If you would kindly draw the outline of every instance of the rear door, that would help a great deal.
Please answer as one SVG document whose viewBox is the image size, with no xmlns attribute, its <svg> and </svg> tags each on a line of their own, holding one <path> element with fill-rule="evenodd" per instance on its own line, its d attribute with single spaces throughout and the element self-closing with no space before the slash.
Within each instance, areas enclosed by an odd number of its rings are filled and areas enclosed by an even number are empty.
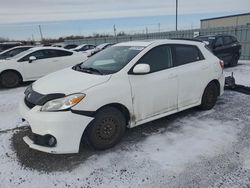
<svg viewBox="0 0 250 188">
<path fill-rule="evenodd" d="M 179 84 L 178 93 L 178 108 L 181 109 L 198 103 L 200 99 L 204 89 L 206 83 L 209 78 L 209 65 L 202 54 L 198 47 L 193 45 L 181 45 L 177 44 L 179 45 L 174 45 L 174 65 L 176 68 L 176 72 L 178 75 L 178 86 Z"/>
<path fill-rule="evenodd" d="M 132 73 L 129 74 L 129 78 L 132 92 L 133 105 L 135 118 L 137 124 L 139 122 L 151 117 L 170 111 L 177 109 L 177 94 L 178 90 L 177 75 L 172 69 L 173 68 L 172 51 L 170 46 L 166 45 L 162 45 L 152 49 L 141 58 L 136 64 L 146 64 L 150 65 L 150 73 L 142 75 L 135 75 Z"/>
<path fill-rule="evenodd" d="M 70 66 L 71 65 L 66 63 L 70 61 L 65 57 L 67 55 L 63 53 L 59 53 L 62 52 L 60 51 L 65 52 L 61 50 L 47 49 L 43 49 L 45 50 L 38 50 L 34 52 L 33 52 L 19 60 L 20 64 L 22 61 L 26 79 L 36 79 L 46 75 L 52 72 L 54 72 L 68 66 Z M 37 60 L 30 62 L 28 58 L 32 56 L 35 56 Z M 68 56 L 69 55 L 74 52 L 69 52 Z"/>
</svg>

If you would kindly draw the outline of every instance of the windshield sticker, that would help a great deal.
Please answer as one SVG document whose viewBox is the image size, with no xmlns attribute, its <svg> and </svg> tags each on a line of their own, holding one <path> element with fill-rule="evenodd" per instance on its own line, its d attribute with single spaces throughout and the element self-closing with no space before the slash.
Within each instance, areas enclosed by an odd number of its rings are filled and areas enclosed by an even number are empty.
<svg viewBox="0 0 250 188">
<path fill-rule="evenodd" d="M 214 37 L 209 37 L 208 39 L 212 40 L 216 38 Z"/>
<path fill-rule="evenodd" d="M 136 50 L 140 51 L 144 49 L 144 47 L 130 47 L 129 50 Z"/>
</svg>

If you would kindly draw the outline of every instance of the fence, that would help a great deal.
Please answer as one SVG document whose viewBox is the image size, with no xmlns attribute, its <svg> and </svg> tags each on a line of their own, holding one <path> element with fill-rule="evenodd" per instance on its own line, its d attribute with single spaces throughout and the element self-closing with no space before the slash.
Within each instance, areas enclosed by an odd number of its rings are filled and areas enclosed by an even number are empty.
<svg viewBox="0 0 250 188">
<path fill-rule="evenodd" d="M 130 41 L 137 40 L 161 39 L 182 38 L 193 38 L 195 34 L 204 35 L 225 34 L 229 34 L 237 37 L 242 46 L 242 52 L 241 59 L 244 60 L 250 60 L 250 25 L 243 25 L 245 26 L 229 27 L 212 28 L 206 29 L 199 29 L 187 30 L 175 31 L 163 32 L 153 33 L 141 34 L 127 35 L 114 37 L 114 36 L 109 37 L 93 38 L 89 38 L 70 40 L 66 40 L 65 43 L 69 44 L 73 43 L 74 44 L 93 44 L 98 45 L 104 43 L 114 43 Z"/>
</svg>

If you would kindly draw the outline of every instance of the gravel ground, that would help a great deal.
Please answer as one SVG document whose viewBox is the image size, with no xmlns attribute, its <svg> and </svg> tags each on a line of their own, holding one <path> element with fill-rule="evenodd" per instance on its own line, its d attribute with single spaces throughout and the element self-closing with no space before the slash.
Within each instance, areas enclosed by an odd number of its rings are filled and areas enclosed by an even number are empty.
<svg viewBox="0 0 250 188">
<path fill-rule="evenodd" d="M 83 143 L 79 154 L 67 155 L 51 155 L 29 149 L 22 140 L 23 135 L 31 134 L 29 128 L 20 123 L 15 110 L 16 101 L 8 103 L 13 107 L 5 111 L 0 121 L 0 127 L 4 122 L 5 129 L 0 129 L 0 172 L 0 187 L 99 187 L 196 187 L 250 187 L 250 96 L 227 90 L 224 95 L 220 97 L 214 109 L 209 111 L 200 111 L 195 108 L 136 127 L 128 130 L 122 142 L 110 150 L 96 152 Z M 241 84 L 246 84 L 250 82 L 250 64 L 242 61 L 239 66 L 225 70 L 228 74 L 233 70 Z M 24 89 L 23 87 L 9 91 L 0 91 L 1 95 L 9 92 L 19 98 Z M 0 99 L 1 110 L 5 103 Z M 6 123 L 12 124 L 8 129 Z M 10 119 L 13 108 L 13 117 Z M 5 120 L 4 116 L 9 113 Z"/>
</svg>

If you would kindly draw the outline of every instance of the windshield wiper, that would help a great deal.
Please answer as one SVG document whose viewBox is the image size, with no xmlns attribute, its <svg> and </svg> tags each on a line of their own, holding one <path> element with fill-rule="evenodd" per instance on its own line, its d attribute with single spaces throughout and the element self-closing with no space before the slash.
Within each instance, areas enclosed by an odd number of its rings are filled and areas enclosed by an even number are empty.
<svg viewBox="0 0 250 188">
<path fill-rule="evenodd" d="M 90 71 L 91 72 L 95 72 L 101 75 L 103 75 L 103 71 L 102 73 L 100 70 L 90 67 L 81 67 L 81 70 L 89 72 Z"/>
<path fill-rule="evenodd" d="M 97 69 L 90 67 L 84 67 L 80 66 L 83 64 L 77 64 L 77 65 L 73 67 L 73 71 L 74 70 L 83 72 L 92 73 L 94 72 L 100 74 L 101 75 L 105 74 L 104 73 Z"/>
</svg>

